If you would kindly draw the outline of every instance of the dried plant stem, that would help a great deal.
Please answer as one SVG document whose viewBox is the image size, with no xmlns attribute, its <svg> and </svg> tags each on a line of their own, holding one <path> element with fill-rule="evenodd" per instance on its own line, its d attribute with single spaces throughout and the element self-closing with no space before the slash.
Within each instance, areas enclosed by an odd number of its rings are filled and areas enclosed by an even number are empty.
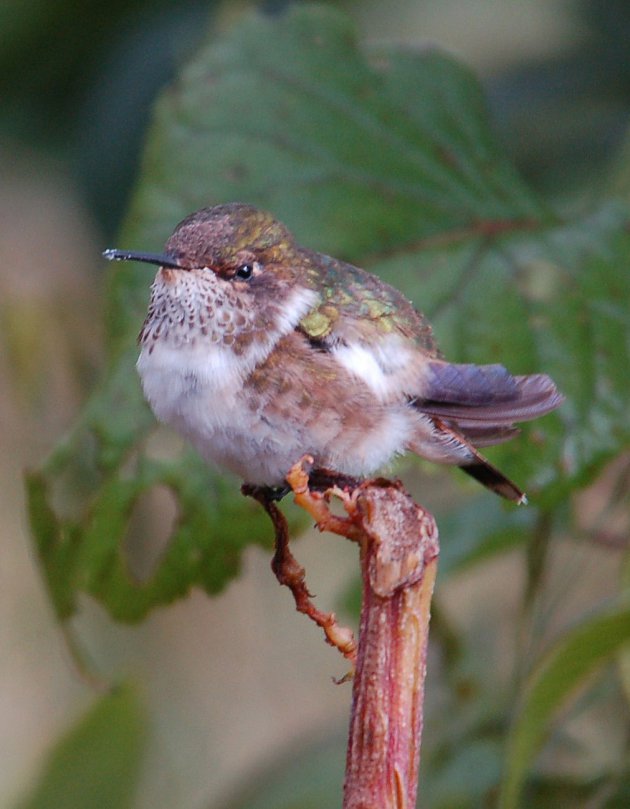
<svg viewBox="0 0 630 809">
<path fill-rule="evenodd" d="M 343 809 L 412 809 L 416 804 L 430 607 L 439 553 L 437 529 L 432 516 L 414 503 L 400 483 L 379 479 L 358 483 L 319 471 L 316 480 L 322 490 L 311 489 L 304 464 L 310 461 L 307 457 L 293 468 L 287 478 L 297 503 L 315 519 L 317 526 L 359 543 L 363 590 L 358 650 L 350 631 L 338 625 L 333 613 L 323 613 L 314 607 L 304 581 L 304 570 L 289 552 L 286 520 L 265 491 L 249 488 L 243 491 L 261 502 L 272 519 L 276 533 L 276 550 L 272 566 L 279 581 L 291 588 L 297 607 L 324 629 L 328 642 L 337 647 L 353 664 L 356 658 L 344 791 Z M 328 504 L 333 496 L 342 502 L 347 518 L 332 514 Z"/>
<path fill-rule="evenodd" d="M 395 488 L 381 490 L 368 488 L 358 504 L 369 512 L 377 508 L 378 513 L 363 522 L 370 540 L 364 544 L 361 559 L 363 590 L 357 666 L 353 684 L 353 698 L 345 779 L 343 809 L 411 809 L 416 806 L 430 607 L 437 568 L 437 531 L 432 516 L 416 506 L 406 492 Z"/>
</svg>

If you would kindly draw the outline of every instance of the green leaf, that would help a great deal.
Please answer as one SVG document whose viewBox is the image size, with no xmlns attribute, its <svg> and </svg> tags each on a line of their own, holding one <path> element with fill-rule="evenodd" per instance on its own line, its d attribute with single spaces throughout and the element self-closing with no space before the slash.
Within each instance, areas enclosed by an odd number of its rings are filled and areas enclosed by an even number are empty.
<svg viewBox="0 0 630 809">
<path fill-rule="evenodd" d="M 565 777 L 541 776 L 535 780 L 528 792 L 527 809 L 548 809 L 552 807 L 571 807 L 583 809 L 592 806 L 601 806 L 601 794 L 606 792 L 610 783 L 615 780 L 609 776 L 606 780 L 589 778 L 582 779 L 578 778 Z M 614 808 L 606 803 L 606 809 Z"/>
<path fill-rule="evenodd" d="M 532 508 L 506 509 L 505 505 L 497 498 L 487 500 L 485 493 L 466 501 L 459 507 L 454 507 L 435 514 L 441 535 L 449 539 L 440 547 L 439 576 L 443 578 L 496 554 L 508 551 L 526 542 L 536 523 L 537 511 Z"/>
<path fill-rule="evenodd" d="M 501 760 L 500 741 L 483 738 L 469 739 L 455 748 L 445 762 L 435 762 L 434 772 L 427 772 L 420 788 L 420 794 L 427 806 L 438 807 L 445 809 L 460 809 L 482 806 L 487 803 L 495 788 L 499 775 Z"/>
<path fill-rule="evenodd" d="M 21 809 L 130 809 L 134 801 L 146 739 L 146 720 L 142 706 L 134 689 L 128 686 L 121 686 L 101 699 L 55 746 L 49 755 L 38 784 L 29 799 L 19 805 Z"/>
<path fill-rule="evenodd" d="M 573 487 L 590 481 L 604 463 L 630 444 L 630 380 L 623 359 L 630 349 L 630 238 L 626 232 L 629 212 L 624 205 L 608 205 L 565 223 L 520 180 L 493 137 L 481 88 L 469 70 L 441 52 L 360 48 L 348 18 L 329 7 L 294 5 L 282 17 L 251 16 L 197 54 L 157 104 L 138 184 L 119 246 L 157 251 L 178 220 L 199 207 L 237 199 L 270 208 L 306 245 L 350 259 L 378 272 L 401 288 L 431 317 L 446 354 L 455 361 L 501 362 L 517 373 L 543 371 L 552 374 L 569 399 L 560 411 L 526 428 L 523 436 L 489 454 L 547 509 L 562 501 Z M 105 377 L 70 436 L 29 479 L 30 516 L 43 566 L 59 615 L 70 615 L 80 591 L 92 592 L 118 619 L 133 620 L 198 586 L 215 593 L 237 572 L 240 552 L 249 542 L 267 542 L 272 533 L 262 514 L 240 497 L 236 482 L 207 469 L 188 453 L 165 464 L 154 462 L 146 446 L 154 422 L 143 400 L 135 371 L 135 338 L 146 308 L 151 270 L 121 263 L 109 275 L 107 310 L 109 361 Z M 127 575 L 121 545 L 136 498 L 158 483 L 168 485 L 179 503 L 178 520 L 168 549 L 151 581 L 140 586 Z"/>
<path fill-rule="evenodd" d="M 625 809 L 630 803 L 630 771 L 626 770 L 616 780 L 616 788 L 613 793 L 606 800 L 603 809 Z"/>
<path fill-rule="evenodd" d="M 208 470 L 196 455 L 189 453 L 179 461 L 162 461 L 141 457 L 132 476 L 112 475 L 102 482 L 81 520 L 57 515 L 49 505 L 49 492 L 45 474 L 34 472 L 26 478 L 32 528 L 57 615 L 65 619 L 74 612 L 78 593 L 87 592 L 106 605 L 112 616 L 122 621 L 137 621 L 144 617 L 149 609 L 186 595 L 192 585 L 197 584 L 211 594 L 220 591 L 227 578 L 238 573 L 241 549 L 255 541 L 268 543 L 271 538 L 271 526 L 265 533 L 260 530 L 261 516 L 259 507 L 254 501 L 240 502 L 237 486 Z M 168 545 L 151 577 L 142 583 L 133 579 L 121 546 L 134 505 L 143 493 L 160 484 L 169 488 L 177 498 L 179 514 Z"/>
<path fill-rule="evenodd" d="M 462 228 L 479 237 L 491 229 L 531 227 L 552 218 L 543 204 L 529 191 L 500 152 L 491 131 L 481 88 L 469 70 L 439 51 L 405 52 L 391 48 L 367 53 L 359 46 L 349 18 L 325 6 L 296 6 L 278 19 L 253 14 L 224 38 L 201 51 L 159 103 L 125 237 L 134 242 L 139 235 L 157 244 L 167 236 L 177 220 L 195 208 L 228 200 L 241 200 L 267 206 L 313 247 L 338 255 L 356 257 L 406 245 Z"/>
<path fill-rule="evenodd" d="M 630 606 L 626 603 L 591 618 L 565 635 L 547 655 L 530 677 L 520 706 L 508 738 L 505 776 L 502 785 L 499 804 L 500 809 L 517 809 L 529 767 L 548 733 L 550 723 L 553 717 L 593 671 L 619 652 L 630 640 Z"/>
</svg>

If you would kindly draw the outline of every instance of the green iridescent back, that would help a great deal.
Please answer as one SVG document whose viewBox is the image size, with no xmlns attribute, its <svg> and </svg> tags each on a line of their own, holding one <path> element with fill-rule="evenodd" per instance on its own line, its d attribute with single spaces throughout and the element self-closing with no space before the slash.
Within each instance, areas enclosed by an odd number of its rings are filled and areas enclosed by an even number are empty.
<svg viewBox="0 0 630 809">
<path fill-rule="evenodd" d="M 303 265 L 308 285 L 320 291 L 322 302 L 300 321 L 300 328 L 310 339 L 324 343 L 357 340 L 369 344 L 388 334 L 397 334 L 411 341 L 428 356 L 435 357 L 439 355 L 430 324 L 399 291 L 382 281 L 376 276 L 350 264 L 310 251 L 302 250 Z"/>
</svg>

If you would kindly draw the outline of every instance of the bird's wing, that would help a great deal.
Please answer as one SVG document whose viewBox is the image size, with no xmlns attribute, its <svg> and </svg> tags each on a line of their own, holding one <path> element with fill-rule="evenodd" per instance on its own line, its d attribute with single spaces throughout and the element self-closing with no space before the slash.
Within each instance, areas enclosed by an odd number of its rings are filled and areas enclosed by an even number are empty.
<svg viewBox="0 0 630 809">
<path fill-rule="evenodd" d="M 431 360 L 427 363 L 424 394 L 416 403 L 421 410 L 429 415 L 456 421 L 459 430 L 471 437 L 476 433 L 480 433 L 480 437 L 491 438 L 493 429 L 500 436 L 502 430 L 510 429 L 515 422 L 528 421 L 543 415 L 557 408 L 564 399 L 549 376 L 542 374 L 513 376 L 501 365 L 454 364 L 439 360 Z"/>
<path fill-rule="evenodd" d="M 370 345 L 381 341 L 384 336 L 393 335 L 408 341 L 427 356 L 439 356 L 430 325 L 426 319 L 403 294 L 374 275 L 352 265 L 318 254 L 312 254 L 311 265 L 315 265 L 312 282 L 320 293 L 320 301 L 301 321 L 300 328 L 310 339 L 328 349 L 339 343 L 350 344 L 356 342 Z"/>
<path fill-rule="evenodd" d="M 426 362 L 432 358 L 439 359 L 439 354 L 429 323 L 400 292 L 369 273 L 353 266 L 314 253 L 317 263 L 316 283 L 320 293 L 320 300 L 313 309 L 302 318 L 297 328 L 310 340 L 314 349 L 328 351 L 348 371 L 362 379 L 381 401 L 390 401 L 413 398 L 422 392 L 422 379 Z"/>
</svg>

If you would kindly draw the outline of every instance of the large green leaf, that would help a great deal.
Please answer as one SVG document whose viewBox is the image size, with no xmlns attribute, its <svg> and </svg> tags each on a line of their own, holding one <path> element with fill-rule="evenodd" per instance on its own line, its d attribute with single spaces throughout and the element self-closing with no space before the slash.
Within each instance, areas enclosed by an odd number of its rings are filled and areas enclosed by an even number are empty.
<svg viewBox="0 0 630 809">
<path fill-rule="evenodd" d="M 143 175 L 124 236 L 163 240 L 179 217 L 200 205 L 235 199 L 266 205 L 314 247 L 353 258 L 453 232 L 461 238 L 490 232 L 534 227 L 551 216 L 521 181 L 499 151 L 490 130 L 481 88 L 469 70 L 440 52 L 408 53 L 394 49 L 366 53 L 359 47 L 350 20 L 326 7 L 295 7 L 279 20 L 253 15 L 219 42 L 213 42 L 184 70 L 178 83 L 161 98 L 143 166 Z"/>
<path fill-rule="evenodd" d="M 137 695 L 130 686 L 123 686 L 104 696 L 56 745 L 49 754 L 40 779 L 31 796 L 18 809 L 120 809 L 129 809 L 133 806 L 146 739 L 146 720 Z"/>
<path fill-rule="evenodd" d="M 157 104 L 140 177 L 119 247 L 157 250 L 180 218 L 196 208 L 233 199 L 269 207 L 306 244 L 366 265 L 405 290 L 432 318 L 447 355 L 457 361 L 503 362 L 516 372 L 549 371 L 569 398 L 562 410 L 527 429 L 524 436 L 492 455 L 547 508 L 555 505 L 575 484 L 587 481 L 629 441 L 630 376 L 624 370 L 623 357 L 630 347 L 627 208 L 611 204 L 564 223 L 520 181 L 493 137 L 479 84 L 466 68 L 438 51 L 362 50 L 346 17 L 329 8 L 297 5 L 280 18 L 248 17 L 223 38 L 214 40 L 193 59 Z M 89 591 L 120 619 L 138 619 L 154 604 L 166 603 L 196 585 L 214 593 L 234 574 L 243 545 L 269 537 L 270 530 L 240 497 L 235 481 L 228 483 L 188 455 L 163 465 L 146 456 L 145 440 L 154 423 L 141 397 L 134 367 L 134 340 L 146 306 L 151 272 L 132 265 L 118 265 L 110 276 L 107 316 L 110 361 L 105 377 L 71 436 L 29 480 L 30 512 L 42 563 L 60 615 L 71 614 L 79 591 Z M 141 586 L 130 579 L 119 547 L 137 496 L 156 483 L 166 483 L 178 498 L 179 516 L 172 542 L 150 581 Z"/>
<path fill-rule="evenodd" d="M 533 673 L 527 686 L 507 743 L 506 770 L 501 791 L 499 805 L 501 809 L 517 809 L 528 770 L 549 731 L 552 718 L 593 671 L 630 643 L 630 607 L 624 602 L 615 608 L 591 618 L 564 636 L 541 662 Z"/>
</svg>

